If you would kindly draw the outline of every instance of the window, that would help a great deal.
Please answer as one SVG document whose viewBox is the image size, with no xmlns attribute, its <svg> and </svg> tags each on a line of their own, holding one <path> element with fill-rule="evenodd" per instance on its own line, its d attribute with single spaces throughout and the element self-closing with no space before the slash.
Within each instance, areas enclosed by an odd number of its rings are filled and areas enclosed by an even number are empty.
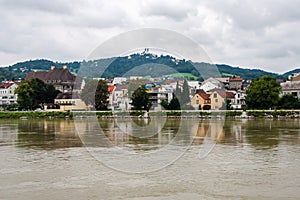
<svg viewBox="0 0 300 200">
<path fill-rule="evenodd" d="M 218 101 L 218 99 L 215 99 L 216 104 Z"/>
<path fill-rule="evenodd" d="M 199 104 L 199 100 L 196 100 L 196 104 Z"/>
<path fill-rule="evenodd" d="M 214 93 L 214 98 L 217 98 L 217 93 Z"/>
</svg>

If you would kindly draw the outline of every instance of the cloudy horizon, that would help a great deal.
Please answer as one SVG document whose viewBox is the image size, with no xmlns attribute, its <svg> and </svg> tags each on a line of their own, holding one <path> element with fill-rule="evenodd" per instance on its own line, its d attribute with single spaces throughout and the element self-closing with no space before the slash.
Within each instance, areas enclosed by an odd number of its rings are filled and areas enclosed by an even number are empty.
<svg viewBox="0 0 300 200">
<path fill-rule="evenodd" d="M 173 1 L 140 1 L 136 0 L 122 1 L 111 0 L 107 1 L 86 1 L 82 0 L 66 1 L 55 0 L 51 1 L 19 0 L 0 0 L 0 23 L 1 27 L 0 34 L 0 66 L 6 66 L 30 59 L 47 59 L 60 62 L 73 61 L 79 61 L 87 58 L 91 52 L 101 44 L 112 37 L 125 32 L 142 28 L 160 28 L 175 31 L 196 41 L 205 51 L 214 63 L 221 63 L 244 68 L 257 68 L 272 72 L 281 73 L 300 67 L 300 60 L 298 56 L 300 52 L 300 13 L 298 9 L 300 5 L 300 1 L 294 0 L 278 0 L 252 1 L 246 0 L 242 1 L 230 0 L 225 2 L 219 0 L 213 1 L 205 0 L 200 2 L 196 0 L 182 1 L 177 0 Z"/>
</svg>

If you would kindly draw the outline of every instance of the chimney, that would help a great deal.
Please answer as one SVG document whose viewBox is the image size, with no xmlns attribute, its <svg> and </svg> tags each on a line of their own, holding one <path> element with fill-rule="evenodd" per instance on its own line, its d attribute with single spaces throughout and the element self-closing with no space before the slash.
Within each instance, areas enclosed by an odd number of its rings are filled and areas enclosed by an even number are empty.
<svg viewBox="0 0 300 200">
<path fill-rule="evenodd" d="M 64 64 L 63 69 L 67 69 L 67 65 L 65 65 Z"/>
<path fill-rule="evenodd" d="M 53 70 L 55 69 L 55 66 L 52 66 L 50 67 L 52 71 Z"/>
</svg>

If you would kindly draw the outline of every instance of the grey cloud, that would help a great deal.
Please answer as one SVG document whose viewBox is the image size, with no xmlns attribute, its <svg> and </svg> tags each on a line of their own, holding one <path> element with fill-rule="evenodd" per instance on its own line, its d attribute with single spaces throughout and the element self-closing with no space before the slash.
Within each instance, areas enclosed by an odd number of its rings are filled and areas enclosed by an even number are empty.
<svg viewBox="0 0 300 200">
<path fill-rule="evenodd" d="M 253 67 L 266 66 L 265 69 L 282 70 L 282 66 L 291 67 L 300 66 L 299 56 L 300 52 L 300 13 L 298 9 L 300 1 L 294 0 L 268 0 L 264 1 L 254 0 L 246 0 L 240 1 L 230 0 L 226 1 L 220 0 L 211 1 L 207 0 L 202 1 L 192 0 L 182 1 L 178 0 L 170 1 L 141 1 L 137 0 L 127 1 L 95 1 L 76 0 L 72 1 L 56 0 L 49 1 L 41 0 L 0 0 L 0 55 L 1 65 L 11 64 L 24 58 L 47 58 L 57 60 L 78 60 L 84 58 L 99 44 L 117 34 L 139 28 L 159 28 L 173 30 L 188 36 L 199 43 L 215 62 L 231 64 L 247 67 Z"/>
<path fill-rule="evenodd" d="M 50 12 L 60 14 L 64 14 L 71 13 L 72 9 L 72 7 L 74 4 L 69 1 L 51 0 L 52 1 L 44 0 L 0 0 L 0 5 L 5 5 L 4 7 L 5 9 L 14 10 L 18 10 L 18 12 L 23 11 L 45 12 Z"/>
<path fill-rule="evenodd" d="M 186 3 L 181 2 L 176 4 L 176 2 L 174 1 L 148 1 L 142 5 L 142 10 L 141 14 L 145 16 L 153 16 L 166 17 L 176 21 L 178 20 L 182 20 L 188 17 L 189 14 L 196 14 L 196 9 L 193 5 Z"/>
</svg>

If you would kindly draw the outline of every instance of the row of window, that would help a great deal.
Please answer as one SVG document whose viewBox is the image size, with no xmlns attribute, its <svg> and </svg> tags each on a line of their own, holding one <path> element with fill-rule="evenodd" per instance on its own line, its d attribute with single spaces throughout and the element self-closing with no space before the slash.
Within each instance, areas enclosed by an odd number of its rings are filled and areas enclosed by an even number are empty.
<svg viewBox="0 0 300 200">
<path fill-rule="evenodd" d="M 6 96 L 2 96 L 2 98 L 0 95 L 0 99 L 9 99 L 7 98 L 12 99 L 17 98 L 14 96 L 8 96 L 10 97 Z"/>
<path fill-rule="evenodd" d="M 12 91 L 10 89 L 7 93 L 7 90 L 0 90 L 0 94 L 12 94 Z"/>
</svg>

